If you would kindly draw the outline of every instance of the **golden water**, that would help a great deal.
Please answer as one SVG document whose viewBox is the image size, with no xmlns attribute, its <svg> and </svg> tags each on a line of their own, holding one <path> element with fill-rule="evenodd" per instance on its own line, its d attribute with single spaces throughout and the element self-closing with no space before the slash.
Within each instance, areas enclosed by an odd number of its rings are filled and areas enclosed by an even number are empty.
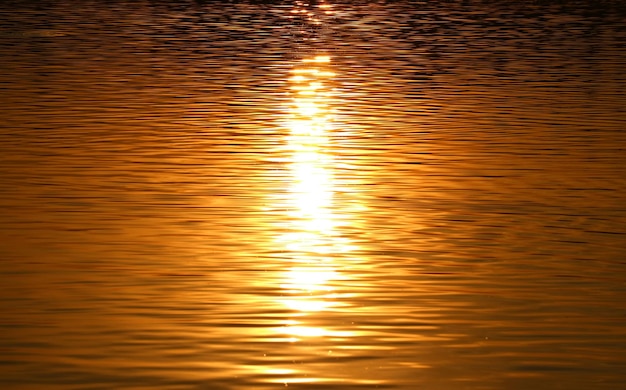
<svg viewBox="0 0 626 390">
<path fill-rule="evenodd" d="M 619 389 L 625 381 L 626 201 L 625 143 L 624 8 L 614 2 L 529 2 L 522 5 L 496 1 L 406 2 L 346 2 L 74 1 L 51 2 L 12 1 L 0 5 L 0 319 L 0 384 L 7 389 L 424 389 Z"/>
</svg>

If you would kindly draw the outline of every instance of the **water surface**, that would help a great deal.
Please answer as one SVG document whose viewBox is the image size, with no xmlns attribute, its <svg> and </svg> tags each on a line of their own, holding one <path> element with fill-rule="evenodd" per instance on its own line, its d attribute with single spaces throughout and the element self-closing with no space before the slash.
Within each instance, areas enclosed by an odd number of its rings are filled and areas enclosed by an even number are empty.
<svg viewBox="0 0 626 390">
<path fill-rule="evenodd" d="M 461 1 L 439 2 L 362 2 L 66 1 L 9 1 L 0 6 L 0 295 L 2 302 L 0 384 L 10 389 L 316 389 L 618 389 L 626 382 L 626 183 L 625 10 L 617 3 Z"/>
</svg>

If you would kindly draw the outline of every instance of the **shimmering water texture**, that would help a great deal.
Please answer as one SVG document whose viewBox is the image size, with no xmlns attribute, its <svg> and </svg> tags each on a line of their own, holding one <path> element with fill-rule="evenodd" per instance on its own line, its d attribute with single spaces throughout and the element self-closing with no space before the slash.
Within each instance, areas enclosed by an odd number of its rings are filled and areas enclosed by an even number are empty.
<svg viewBox="0 0 626 390">
<path fill-rule="evenodd" d="M 616 1 L 392 1 L 290 2 L 6 0 L 0 4 L 0 388 L 14 390 L 206 389 L 211 390 L 319 389 L 538 390 L 617 390 L 626 384 L 626 75 L 626 9 Z"/>
</svg>

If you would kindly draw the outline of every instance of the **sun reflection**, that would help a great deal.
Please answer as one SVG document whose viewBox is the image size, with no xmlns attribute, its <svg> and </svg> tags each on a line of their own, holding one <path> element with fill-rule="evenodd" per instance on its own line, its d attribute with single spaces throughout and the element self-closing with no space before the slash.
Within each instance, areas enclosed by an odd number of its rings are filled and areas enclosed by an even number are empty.
<svg viewBox="0 0 626 390">
<path fill-rule="evenodd" d="M 293 229 L 283 237 L 288 249 L 310 254 L 327 254 L 332 246 L 335 224 L 331 208 L 333 195 L 332 158 L 328 134 L 332 126 L 331 97 L 330 78 L 332 73 L 326 69 L 330 61 L 330 56 L 319 55 L 311 58 L 305 58 L 292 72 L 295 76 L 291 77 L 292 101 L 289 118 L 287 125 L 290 131 L 287 141 L 291 159 L 290 168 L 292 179 L 290 187 L 289 214 L 292 220 Z"/>
<path fill-rule="evenodd" d="M 332 259 L 332 255 L 345 251 L 345 244 L 337 233 L 338 222 L 332 207 L 334 191 L 333 174 L 333 159 L 329 136 L 332 129 L 332 78 L 334 74 L 330 69 L 331 58 L 327 55 L 316 55 L 302 60 L 292 71 L 289 79 L 292 99 L 287 122 L 289 133 L 286 140 L 290 156 L 291 179 L 287 211 L 290 222 L 290 230 L 279 238 L 294 264 L 284 275 L 285 280 L 281 286 L 286 296 L 279 301 L 294 312 L 293 318 L 301 318 L 313 313 L 331 309 L 338 304 L 333 282 L 341 278 Z M 304 337 L 321 337 L 330 335 L 330 330 L 303 324 L 295 320 L 289 320 L 281 329 L 282 333 L 289 335 L 292 342 Z"/>
<path fill-rule="evenodd" d="M 354 249 L 350 238 L 345 236 L 345 227 L 349 222 L 343 208 L 334 203 L 337 196 L 346 196 L 346 182 L 341 176 L 335 178 L 337 162 L 334 111 L 335 106 L 333 58 L 321 49 L 328 31 L 323 22 L 333 12 L 332 7 L 321 0 L 312 5 L 304 1 L 296 0 L 290 17 L 293 21 L 291 33 L 297 46 L 294 54 L 301 59 L 295 63 L 286 78 L 289 100 L 283 123 L 286 134 L 280 147 L 282 160 L 288 170 L 284 190 L 272 195 L 280 201 L 272 209 L 280 209 L 279 230 L 276 239 L 284 266 L 278 275 L 280 292 L 274 301 L 289 313 L 269 329 L 268 340 L 289 343 L 289 347 L 279 353 L 285 354 L 289 361 L 303 360 L 304 356 L 329 356 L 346 344 L 346 340 L 356 336 L 356 332 L 346 328 L 344 311 L 351 306 L 350 297 L 344 287 L 349 275 L 344 272 L 345 260 Z M 318 366 L 300 366 L 294 371 L 276 371 L 274 360 L 265 372 L 267 382 L 288 384 L 331 382 L 335 375 Z"/>
</svg>

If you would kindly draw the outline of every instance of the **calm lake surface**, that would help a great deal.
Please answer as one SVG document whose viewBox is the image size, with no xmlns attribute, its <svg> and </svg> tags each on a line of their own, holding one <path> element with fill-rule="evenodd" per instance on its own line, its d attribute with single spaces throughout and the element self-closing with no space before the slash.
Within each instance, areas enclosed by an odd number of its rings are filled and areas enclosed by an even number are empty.
<svg viewBox="0 0 626 390">
<path fill-rule="evenodd" d="M 0 4 L 0 380 L 3 389 L 217 389 L 505 389 L 620 389 L 626 382 L 626 6 L 613 2 L 398 1 L 256 2 L 178 1 L 6 1 Z"/>
</svg>

